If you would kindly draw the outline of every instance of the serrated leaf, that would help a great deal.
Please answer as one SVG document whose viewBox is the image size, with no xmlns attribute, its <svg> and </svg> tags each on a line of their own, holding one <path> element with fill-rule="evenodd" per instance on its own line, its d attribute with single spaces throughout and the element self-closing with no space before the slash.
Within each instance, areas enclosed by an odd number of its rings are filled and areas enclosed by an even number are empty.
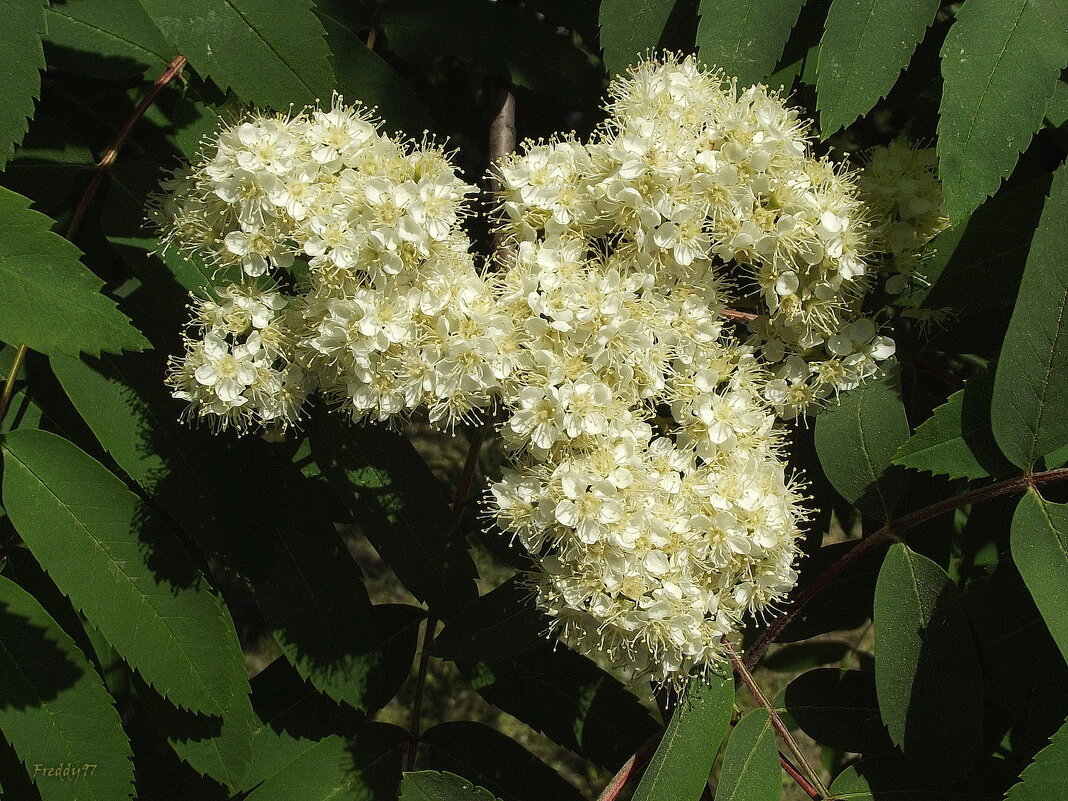
<svg viewBox="0 0 1068 801">
<path fill-rule="evenodd" d="M 548 629 L 548 620 L 533 604 L 533 591 L 521 584 L 521 579 L 514 577 L 488 593 L 474 600 L 454 615 L 434 640 L 431 653 L 439 658 L 454 661 L 472 661 L 517 655 L 544 645 L 544 634 Z"/>
<path fill-rule="evenodd" d="M 1068 721 L 1052 737 L 1049 745 L 1037 754 L 1032 762 L 1022 773 L 1019 782 L 1006 794 L 1006 801 L 1046 801 L 1060 796 L 1068 785 Z"/>
<path fill-rule="evenodd" d="M 733 677 L 710 673 L 707 678 L 695 677 L 691 679 L 670 720 L 662 739 L 645 772 L 633 797 L 633 801 L 698 801 L 706 786 L 713 763 L 729 728 L 735 697 Z"/>
<path fill-rule="evenodd" d="M 8 514 L 29 548 L 60 589 L 132 666 L 169 700 L 184 707 L 209 714 L 224 714 L 235 696 L 249 693 L 244 662 L 233 624 L 220 600 L 211 592 L 199 570 L 167 529 L 153 523 L 141 501 L 104 467 L 68 441 L 44 431 L 25 429 L 8 434 L 4 441 L 3 499 Z"/>
<path fill-rule="evenodd" d="M 163 736 L 179 758 L 198 773 L 209 777 L 224 785 L 232 794 L 242 788 L 242 781 L 252 757 L 252 737 L 258 722 L 248 695 L 237 695 L 224 715 L 206 715 L 194 713 L 171 706 L 149 687 L 138 685 L 138 701 L 151 720 L 153 725 Z"/>
<path fill-rule="evenodd" d="M 601 88 L 601 75 L 588 56 L 568 37 L 558 36 L 555 28 L 526 9 L 488 0 L 391 0 L 380 8 L 377 20 L 393 51 L 409 62 L 427 64 L 439 57 L 455 58 L 471 64 L 479 70 L 517 85 L 555 98 L 571 107 L 593 102 Z"/>
<path fill-rule="evenodd" d="M 867 515 L 882 521 L 890 520 L 902 490 L 901 477 L 892 472 L 884 476 L 896 451 L 909 437 L 909 428 L 900 394 L 897 372 L 895 368 L 881 378 L 872 380 L 841 395 L 838 404 L 829 406 L 816 415 L 815 442 L 820 462 L 828 478 L 838 492 Z"/>
<path fill-rule="evenodd" d="M 1021 498 L 1012 521 L 1010 539 L 1013 560 L 1045 622 L 1066 661 L 1068 661 L 1068 609 L 1064 601 L 1064 592 L 1068 582 L 1068 505 L 1046 502 L 1032 489 Z"/>
<path fill-rule="evenodd" d="M 390 801 L 397 797 L 397 788 L 401 778 L 401 759 L 408 737 L 404 730 L 390 724 L 371 722 L 362 727 L 354 739 L 333 735 L 318 741 L 301 741 L 305 748 L 290 758 L 274 765 L 274 771 L 244 801 L 341 801 Z"/>
<path fill-rule="evenodd" d="M 876 685 L 881 716 L 894 742 L 918 770 L 947 780 L 964 774 L 976 761 L 982 733 L 983 709 L 983 684 L 974 639 L 952 582 L 938 565 L 899 542 L 891 547 L 880 572 L 876 589 L 874 618 L 876 633 Z"/>
<path fill-rule="evenodd" d="M 610 76 L 625 72 L 628 65 L 634 64 L 649 50 L 654 50 L 658 48 L 677 0 L 602 0 L 599 13 L 600 37 L 606 68 Z"/>
<path fill-rule="evenodd" d="M 0 295 L 0 340 L 13 344 L 23 344 L 42 353 L 76 355 L 81 352 L 97 355 L 102 351 L 141 350 L 150 345 L 115 307 L 115 303 L 99 293 L 103 283 L 79 261 L 80 251 L 68 241 L 51 232 L 52 220 L 30 209 L 28 199 L 0 186 L 0 281 L 5 289 Z"/>
<path fill-rule="evenodd" d="M 778 752 L 768 712 L 764 709 L 756 709 L 744 715 L 734 728 L 727 742 L 720 777 L 715 796 L 716 801 L 779 801 L 782 790 L 782 779 Z"/>
<path fill-rule="evenodd" d="M 335 80 L 323 27 L 313 11 L 310 0 L 186 0 L 179 4 L 167 0 L 139 0 L 155 24 L 199 73 L 210 78 L 223 89 L 231 89 L 243 100 L 285 111 L 292 103 L 299 107 L 323 99 L 329 99 Z"/>
<path fill-rule="evenodd" d="M 34 115 L 34 100 L 40 96 L 40 71 L 46 66 L 40 38 L 45 29 L 44 8 L 39 0 L 0 0 L 0 15 L 4 19 L 6 32 L 3 64 L 0 68 L 0 171 L 6 165 L 15 147 L 28 129 L 28 119 Z"/>
<path fill-rule="evenodd" d="M 407 440 L 374 425 L 354 428 L 332 417 L 313 427 L 312 449 L 318 463 L 363 532 L 409 590 L 445 620 L 478 595 L 474 581 L 477 573 L 443 490 L 422 459 Z"/>
<path fill-rule="evenodd" d="M 702 0 L 699 7 L 700 19 L 697 32 L 697 44 L 701 59 L 708 64 L 723 69 L 726 74 L 738 78 L 739 85 L 744 87 L 764 80 L 773 72 L 805 0 Z"/>
<path fill-rule="evenodd" d="M 964 389 L 952 394 L 945 404 L 935 409 L 931 417 L 917 428 L 915 434 L 898 449 L 893 460 L 895 464 L 952 478 L 978 479 L 1003 473 L 1011 467 L 1001 453 L 991 431 L 990 408 L 994 377 L 991 371 L 969 379 Z"/>
<path fill-rule="evenodd" d="M 375 107 L 389 129 L 414 135 L 433 126 L 431 115 L 410 85 L 392 66 L 371 49 L 341 21 L 345 12 L 343 0 L 317 0 L 315 9 L 327 33 L 327 43 L 332 53 L 338 89 L 349 102 L 357 100 L 370 107 Z"/>
<path fill-rule="evenodd" d="M 0 728 L 34 779 L 44 801 L 112 801 L 134 797 L 132 752 L 113 700 L 85 656 L 32 596 L 8 579 L 0 576 L 0 673 L 5 677 L 0 686 Z M 88 763 L 94 766 L 91 774 L 63 780 L 62 767 L 83 767 Z M 60 767 L 60 775 L 44 773 Z"/>
<path fill-rule="evenodd" d="M 46 13 L 47 33 L 45 39 L 49 66 L 71 71 L 92 77 L 111 79 L 140 77 L 150 70 L 151 74 L 161 72 L 177 53 L 160 32 L 137 0 L 68 0 L 48 7 Z"/>
<path fill-rule="evenodd" d="M 786 688 L 784 698 L 786 710 L 803 732 L 820 744 L 839 750 L 861 753 L 874 753 L 891 750 L 893 745 L 880 716 L 874 674 L 865 671 L 821 668 L 808 671 L 795 678 Z"/>
<path fill-rule="evenodd" d="M 469 781 L 452 773 L 432 771 L 417 771 L 405 775 L 400 784 L 400 801 L 495 801 L 495 796 L 484 788 L 474 785 Z"/>
<path fill-rule="evenodd" d="M 503 801 L 539 801 L 548 797 L 556 801 L 581 801 L 583 795 L 546 764 L 510 737 L 486 725 L 471 721 L 453 721 L 434 726 L 423 734 L 422 740 L 429 748 L 429 766 L 436 770 L 447 771 L 461 775 L 484 788 Z"/>
<path fill-rule="evenodd" d="M 658 727 L 638 699 L 617 680 L 574 651 L 543 641 L 539 648 L 516 655 L 461 665 L 471 684 L 484 699 L 567 748 L 606 768 L 616 770 L 655 733 Z"/>
<path fill-rule="evenodd" d="M 817 68 L 817 106 L 819 110 L 821 135 L 825 138 L 868 112 L 892 87 L 934 19 L 940 5 L 939 0 L 908 0 L 889 4 L 880 0 L 834 0 L 830 7 L 820 47 Z"/>
<path fill-rule="evenodd" d="M 1054 92 L 1047 105 L 1045 112 L 1046 120 L 1054 127 L 1062 127 L 1068 120 L 1068 84 L 1062 80 L 1057 82 Z"/>
<path fill-rule="evenodd" d="M 938 134 L 939 173 L 951 218 L 959 220 L 997 190 L 1000 183 L 1010 172 L 1042 122 L 1044 110 L 1059 78 L 1060 71 L 1068 60 L 1068 38 L 1064 34 L 1064 20 L 1068 15 L 1068 5 L 1062 0 L 973 0 L 961 6 L 941 50 L 943 85 Z"/>
<path fill-rule="evenodd" d="M 161 380 L 167 370 L 161 356 L 154 352 L 100 358 L 56 356 L 51 359 L 52 369 L 72 403 L 104 448 L 128 476 L 138 483 L 162 508 L 175 518 L 200 546 L 211 552 L 220 551 L 224 540 L 213 490 L 204 467 L 206 454 L 198 450 L 197 437 L 177 423 L 175 404 Z"/>
<path fill-rule="evenodd" d="M 1000 355 L 995 380 L 991 412 L 991 419 L 994 436 L 1005 455 L 1019 467 L 1029 470 L 1038 458 L 1068 443 L 1068 403 L 1064 403 L 1063 390 L 1068 383 L 1068 242 L 1063 235 L 1068 226 L 1068 168 L 1062 166 L 1056 173 L 1029 252 L 1020 290 Z"/>
</svg>

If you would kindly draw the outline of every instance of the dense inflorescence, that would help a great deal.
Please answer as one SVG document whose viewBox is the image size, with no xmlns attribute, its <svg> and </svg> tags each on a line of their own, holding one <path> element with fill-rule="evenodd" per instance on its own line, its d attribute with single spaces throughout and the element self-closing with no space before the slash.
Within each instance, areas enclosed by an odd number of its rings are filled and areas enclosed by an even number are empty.
<svg viewBox="0 0 1068 801">
<path fill-rule="evenodd" d="M 870 223 L 852 173 L 811 155 L 804 122 L 762 85 L 743 89 L 686 57 L 642 63 L 611 86 L 606 120 L 591 141 L 530 142 L 495 166 L 508 268 L 495 273 L 477 270 L 462 224 L 472 187 L 461 180 L 437 145 L 398 142 L 381 134 L 365 112 L 340 104 L 283 118 L 251 114 L 207 143 L 195 167 L 176 174 L 157 210 L 167 241 L 244 277 L 195 303 L 184 355 L 174 361 L 168 381 L 192 417 L 240 429 L 294 424 L 310 392 L 322 394 L 355 420 L 389 420 L 423 407 L 443 427 L 493 406 L 513 465 L 491 486 L 487 504 L 493 520 L 538 559 L 529 581 L 562 640 L 662 684 L 679 685 L 689 672 L 723 660 L 722 640 L 749 614 L 759 615 L 793 588 L 802 507 L 798 486 L 787 474 L 778 419 L 801 415 L 826 397 L 864 382 L 894 350 L 860 306 L 873 278 L 866 260 L 872 249 L 906 257 L 915 241 L 887 222 Z M 891 196 L 877 157 L 868 184 L 880 211 L 929 227 L 918 189 L 907 199 Z M 753 320 L 740 329 L 728 306 Z"/>
</svg>

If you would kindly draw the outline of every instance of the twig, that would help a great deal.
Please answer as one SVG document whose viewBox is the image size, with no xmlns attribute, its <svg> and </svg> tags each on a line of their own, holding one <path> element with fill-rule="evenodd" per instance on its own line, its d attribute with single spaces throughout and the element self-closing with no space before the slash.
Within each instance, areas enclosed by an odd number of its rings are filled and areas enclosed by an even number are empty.
<svg viewBox="0 0 1068 801">
<path fill-rule="evenodd" d="M 771 725 L 779 735 L 813 787 L 818 793 L 817 797 L 823 799 L 829 798 L 829 794 L 818 774 L 810 764 L 776 710 L 757 683 L 748 668 L 729 642 L 724 638 L 725 650 L 736 674 L 746 686 L 757 703 L 769 713 Z"/>
<path fill-rule="evenodd" d="M 823 797 L 818 789 L 812 785 L 791 761 L 787 757 L 780 753 L 779 758 L 781 767 L 808 796 L 815 801 L 820 801 Z"/>
<path fill-rule="evenodd" d="M 179 75 L 187 64 L 186 57 L 179 55 L 174 58 L 124 122 L 113 141 L 93 169 L 92 176 L 69 221 L 64 236 L 70 241 L 77 232 L 95 196 L 101 187 L 107 172 L 115 163 L 133 128 L 155 101 L 164 88 Z M 27 354 L 28 348 L 25 344 L 20 344 L 16 351 L 0 397 L 0 420 L 4 417 L 10 404 L 18 374 Z"/>
<path fill-rule="evenodd" d="M 623 765 L 612 778 L 598 797 L 596 801 L 616 801 L 622 790 L 627 784 L 649 761 L 656 750 L 662 738 L 662 731 L 651 738 L 633 755 Z"/>
<path fill-rule="evenodd" d="M 748 651 L 744 660 L 745 666 L 750 669 L 757 663 L 771 643 L 819 591 L 851 565 L 867 554 L 900 537 L 906 532 L 933 518 L 967 505 L 1025 491 L 1031 487 L 1036 487 L 1068 480 L 1068 467 L 1025 475 L 979 488 L 930 505 L 888 523 L 870 536 L 862 540 L 853 548 L 816 577 L 769 626 Z"/>
</svg>

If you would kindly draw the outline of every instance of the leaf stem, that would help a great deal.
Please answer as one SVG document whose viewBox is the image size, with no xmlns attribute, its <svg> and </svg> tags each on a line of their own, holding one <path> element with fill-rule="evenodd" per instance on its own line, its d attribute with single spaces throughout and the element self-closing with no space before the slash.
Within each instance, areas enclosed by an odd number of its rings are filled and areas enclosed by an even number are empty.
<svg viewBox="0 0 1068 801">
<path fill-rule="evenodd" d="M 816 577 L 768 627 L 749 650 L 744 659 L 745 666 L 750 669 L 758 662 L 768 647 L 809 601 L 844 570 L 867 554 L 900 537 L 906 532 L 936 517 L 964 506 L 1026 491 L 1031 488 L 1068 480 L 1068 467 L 1027 474 L 966 492 L 922 508 L 888 523 L 870 536 L 862 540 L 853 548 Z"/>
<path fill-rule="evenodd" d="M 747 687 L 754 700 L 769 713 L 771 725 L 777 732 L 808 781 L 817 792 L 816 798 L 827 799 L 829 794 L 818 774 L 813 768 L 776 710 L 755 680 L 750 671 L 729 642 L 724 638 L 724 647 L 735 673 Z"/>
<path fill-rule="evenodd" d="M 64 234 L 66 239 L 71 240 L 77 232 L 110 167 L 114 165 L 133 128 L 155 101 L 164 88 L 179 75 L 187 64 L 186 58 L 179 54 L 169 64 L 124 122 L 114 139 L 95 166 L 90 180 L 71 216 Z M 19 344 L 16 351 L 0 397 L 0 420 L 5 416 L 12 398 L 17 377 L 28 351 L 26 344 Z"/>
</svg>

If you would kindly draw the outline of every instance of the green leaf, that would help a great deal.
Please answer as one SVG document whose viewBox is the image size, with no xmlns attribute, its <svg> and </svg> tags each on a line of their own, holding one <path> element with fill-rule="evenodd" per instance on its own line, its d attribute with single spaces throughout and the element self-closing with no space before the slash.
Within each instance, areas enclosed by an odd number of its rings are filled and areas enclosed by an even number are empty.
<svg viewBox="0 0 1068 801">
<path fill-rule="evenodd" d="M 880 712 L 895 745 L 900 746 L 911 763 L 924 772 L 948 779 L 964 774 L 975 763 L 982 734 L 983 708 L 983 684 L 975 643 L 953 583 L 938 565 L 899 543 L 890 548 L 879 575 L 875 594 L 876 682 Z"/>
<path fill-rule="evenodd" d="M 0 0 L 0 15 L 4 20 L 5 30 L 3 66 L 0 70 L 0 171 L 6 164 L 28 128 L 28 119 L 34 115 L 34 100 L 40 96 L 40 71 L 45 65 L 41 42 L 41 36 L 45 29 L 44 9 L 38 0 Z"/>
<path fill-rule="evenodd" d="M 677 0 L 602 0 L 599 13 L 600 31 L 600 41 L 603 49 L 605 65 L 610 76 L 625 72 L 628 66 L 635 63 L 649 50 L 654 50 L 661 46 L 661 41 Z"/>
<path fill-rule="evenodd" d="M 1063 235 L 1068 226 L 1068 169 L 1063 166 L 1057 171 L 1031 246 L 1019 293 L 998 362 L 991 412 L 993 433 L 1003 452 L 1017 466 L 1029 470 L 1038 458 L 1068 443 L 1068 407 L 1063 398 L 1063 389 L 1068 383 L 1068 242 Z"/>
<path fill-rule="evenodd" d="M 507 657 L 493 658 L 461 666 L 473 687 L 484 699 L 569 749 L 606 768 L 616 770 L 660 728 L 635 696 L 618 681 L 585 658 L 565 647 L 543 641 L 536 649 Z"/>
<path fill-rule="evenodd" d="M 524 653 L 544 644 L 544 634 L 548 629 L 548 620 L 533 604 L 533 595 L 530 588 L 523 586 L 519 577 L 513 577 L 492 591 L 471 602 L 450 619 L 443 631 L 436 636 L 431 652 L 434 656 L 451 661 L 475 661 L 481 659 L 501 658 Z"/>
<path fill-rule="evenodd" d="M 408 62 L 427 64 L 439 57 L 453 58 L 469 63 L 484 72 L 517 85 L 555 98 L 570 107 L 593 102 L 601 87 L 601 75 L 589 56 L 568 37 L 559 36 L 554 27 L 525 9 L 487 0 L 390 0 L 378 11 L 378 23 L 392 50 Z"/>
<path fill-rule="evenodd" d="M 773 72 L 805 0 L 701 0 L 697 42 L 701 59 L 706 63 L 723 69 L 727 75 L 737 77 L 739 85 L 744 87 L 764 80 Z"/>
<path fill-rule="evenodd" d="M 285 111 L 292 103 L 299 107 L 329 97 L 335 82 L 323 26 L 313 12 L 311 0 L 186 0 L 179 4 L 166 0 L 139 0 L 155 24 L 200 74 L 210 78 L 223 89 L 231 89 L 243 100 Z"/>
<path fill-rule="evenodd" d="M 79 262 L 80 251 L 68 241 L 51 232 L 52 220 L 28 208 L 29 200 L 0 186 L 0 281 L 5 289 L 0 294 L 0 340 L 13 344 L 23 344 L 42 353 L 76 355 L 81 352 L 97 355 L 102 351 L 141 350 L 150 344 L 99 290 L 104 284 Z"/>
<path fill-rule="evenodd" d="M 233 624 L 220 600 L 210 590 L 204 577 L 170 532 L 146 516 L 146 508 L 111 472 L 69 442 L 45 431 L 23 429 L 5 436 L 3 494 L 5 508 L 30 550 L 61 590 L 132 666 L 170 702 L 208 714 L 226 714 L 237 696 L 249 693 L 244 662 Z"/>
<path fill-rule="evenodd" d="M 408 737 L 405 731 L 389 724 L 372 722 L 361 728 L 355 739 L 333 735 L 318 741 L 301 740 L 302 751 L 274 764 L 274 771 L 244 801 L 353 801 L 389 801 L 396 798 L 401 775 L 401 760 Z"/>
<path fill-rule="evenodd" d="M 75 644 L 31 596 L 7 578 L 0 576 L 0 672 L 5 678 L 0 684 L 0 728 L 37 784 L 44 801 L 112 801 L 134 797 L 132 751 L 112 699 L 101 680 Z M 67 766 L 83 767 L 92 763 L 92 773 L 79 776 L 77 781 L 44 772 Z"/>
<path fill-rule="evenodd" d="M 510 737 L 484 724 L 471 721 L 455 721 L 436 725 L 423 734 L 422 739 L 429 749 L 429 766 L 434 769 L 460 774 L 486 789 L 503 801 L 538 801 L 548 798 L 558 801 L 581 801 L 583 795 L 547 765 Z"/>
<path fill-rule="evenodd" d="M 495 796 L 486 789 L 474 785 L 469 781 L 452 773 L 432 771 L 418 771 L 404 775 L 400 785 L 400 801 L 495 801 Z"/>
<path fill-rule="evenodd" d="M 795 678 L 786 688 L 784 698 L 786 710 L 803 732 L 820 744 L 839 750 L 866 754 L 892 750 L 893 745 L 880 716 L 874 675 L 868 671 L 822 668 L 808 671 Z"/>
<path fill-rule="evenodd" d="M 734 704 L 734 678 L 711 673 L 706 680 L 698 677 L 691 679 L 686 691 L 675 710 L 655 754 L 652 758 L 633 797 L 633 801 L 697 801 L 704 790 L 714 761 L 721 744 L 727 733 Z"/>
<path fill-rule="evenodd" d="M 1058 504 L 1045 501 L 1034 490 L 1030 490 L 1019 502 L 1011 526 L 1010 542 L 1013 560 L 1045 622 L 1066 661 L 1068 661 L 1068 608 L 1064 601 L 1064 591 L 1068 583 L 1068 504 Z"/>
<path fill-rule="evenodd" d="M 312 428 L 312 448 L 316 460 L 361 529 L 408 590 L 445 620 L 478 595 L 474 580 L 478 574 L 440 484 L 408 441 L 377 426 L 351 427 L 332 416 Z"/>
<path fill-rule="evenodd" d="M 1050 99 L 1045 111 L 1045 115 L 1048 122 L 1054 127 L 1062 127 L 1068 120 L 1068 84 L 1062 80 L 1057 82 L 1054 92 Z"/>
<path fill-rule="evenodd" d="M 378 604 L 372 608 L 375 625 L 379 638 L 372 656 L 366 696 L 367 712 L 376 711 L 386 706 L 400 690 L 410 674 L 417 648 L 421 622 L 426 618 L 426 612 L 420 608 L 402 604 Z"/>
<path fill-rule="evenodd" d="M 1049 745 L 1037 754 L 1033 761 L 1020 776 L 1020 782 L 1011 789 L 1006 796 L 1006 801 L 1045 801 L 1059 797 L 1068 785 L 1068 721 L 1052 737 Z"/>
<path fill-rule="evenodd" d="M 177 422 L 176 413 L 179 409 L 162 382 L 167 367 L 160 353 L 153 351 L 98 359 L 55 356 L 51 359 L 52 369 L 70 400 L 103 447 L 129 477 L 136 481 L 156 503 L 178 521 L 200 546 L 211 552 L 223 550 L 224 537 L 211 482 L 212 470 L 205 470 L 204 442 Z"/>
<path fill-rule="evenodd" d="M 927 27 L 932 23 L 940 5 L 939 0 L 908 0 L 889 4 L 880 0 L 834 0 L 828 13 L 825 30 L 820 45 L 817 69 L 817 105 L 820 112 L 820 131 L 825 138 L 865 114 L 891 89 L 921 40 Z"/>
<path fill-rule="evenodd" d="M 140 77 L 150 70 L 159 74 L 177 53 L 156 27 L 138 0 L 69 0 L 49 6 L 46 12 L 47 33 L 45 39 L 49 67 L 56 67 L 92 77 L 111 79 Z"/>
<path fill-rule="evenodd" d="M 778 752 L 768 711 L 757 708 L 745 715 L 734 728 L 727 742 L 721 773 L 715 796 L 716 801 L 779 801 L 782 790 L 782 779 Z"/>
<path fill-rule="evenodd" d="M 382 58 L 370 48 L 341 21 L 345 12 L 343 0 L 317 0 L 315 9 L 327 33 L 327 43 L 333 55 L 333 63 L 337 78 L 337 88 L 349 102 L 358 100 L 368 106 L 375 107 L 389 129 L 413 135 L 433 126 L 431 115 L 408 82 Z"/>
<path fill-rule="evenodd" d="M 164 737 L 180 759 L 200 774 L 210 777 L 224 785 L 233 793 L 242 788 L 242 781 L 252 757 L 252 737 L 258 722 L 248 695 L 236 695 L 226 715 L 206 715 L 194 713 L 171 706 L 149 687 L 139 684 L 137 698 L 155 727 Z"/>
<path fill-rule="evenodd" d="M 815 443 L 821 464 L 828 478 L 839 493 L 867 515 L 882 521 L 892 519 L 894 507 L 903 489 L 899 474 L 887 470 L 896 451 L 909 437 L 909 428 L 900 394 L 897 372 L 895 368 L 882 377 L 842 394 L 838 404 L 829 406 L 817 415 L 815 426 Z"/>
<path fill-rule="evenodd" d="M 1011 467 L 1001 453 L 991 431 L 990 412 L 994 373 L 987 372 L 968 380 L 965 389 L 951 395 L 945 404 L 935 409 L 931 417 L 918 427 L 914 435 L 898 449 L 894 457 L 894 464 L 953 478 L 978 479 L 1007 472 Z"/>
<path fill-rule="evenodd" d="M 939 172 L 951 217 L 957 222 L 997 190 L 1000 181 L 1011 172 L 1019 156 L 1042 123 L 1044 111 L 1068 57 L 1068 38 L 1064 34 L 1063 20 L 1068 16 L 1068 7 L 1063 0 L 974 0 L 962 5 L 941 49 L 943 86 L 938 133 Z"/>
</svg>

